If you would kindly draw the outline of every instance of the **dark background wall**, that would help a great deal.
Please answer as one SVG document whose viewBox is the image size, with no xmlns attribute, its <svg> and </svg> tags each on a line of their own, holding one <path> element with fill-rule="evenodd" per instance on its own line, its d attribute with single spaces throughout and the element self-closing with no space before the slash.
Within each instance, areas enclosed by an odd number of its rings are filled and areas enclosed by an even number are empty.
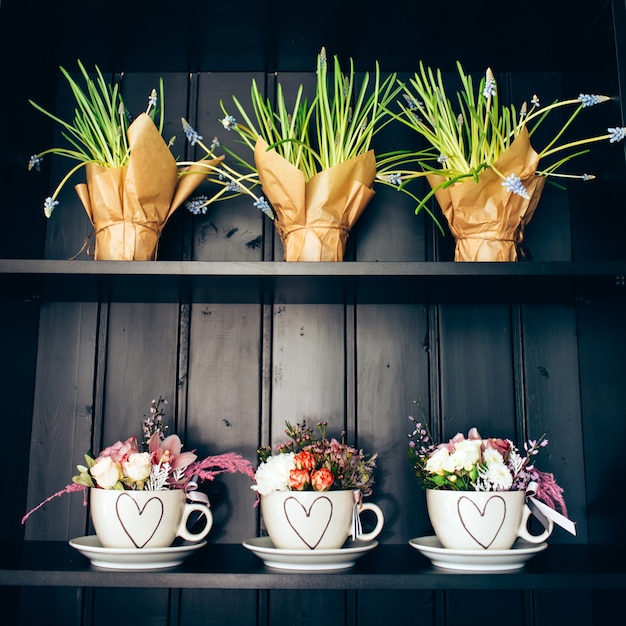
<svg viewBox="0 0 626 626">
<path fill-rule="evenodd" d="M 3 426 L 17 494 L 0 524 L 5 537 L 64 541 L 90 532 L 80 496 L 59 498 L 21 527 L 21 513 L 66 484 L 85 451 L 137 433 L 153 396 L 169 398 L 168 417 L 187 445 L 201 454 L 237 450 L 253 461 L 258 445 L 281 440 L 284 420 L 327 421 L 334 434 L 346 428 L 349 440 L 380 455 L 374 500 L 384 508 L 387 520 L 381 542 L 400 543 L 430 532 L 424 501 L 406 459 L 408 416 L 420 398 L 436 435 L 447 438 L 476 424 L 482 433 L 521 440 L 546 433 L 550 443 L 541 467 L 556 473 L 579 531 L 575 538 L 557 529 L 551 542 L 623 544 L 623 505 L 613 494 L 621 472 L 621 442 L 626 438 L 624 294 L 618 290 L 599 296 L 581 287 L 574 297 L 556 297 L 540 286 L 529 298 L 481 292 L 469 302 L 433 300 L 427 293 L 366 304 L 271 302 L 159 301 L 158 293 L 150 302 L 10 300 L 1 304 Z M 502 89 L 516 102 L 538 93 L 543 101 L 599 91 L 617 99 L 587 113 L 577 130 L 594 134 L 623 123 L 620 103 L 623 2 L 588 3 L 586 12 L 573 11 L 571 3 L 551 0 L 536 8 L 483 3 L 479 9 L 460 2 L 446 3 L 445 15 L 426 3 L 372 8 L 344 0 L 328 7 L 267 1 L 226 6 L 203 2 L 188 6 L 167 2 L 101 7 L 67 0 L 45 4 L 5 0 L 0 11 L 0 55 L 3 80 L 0 184 L 6 204 L 0 213 L 1 258 L 67 259 L 78 251 L 91 227 L 70 186 L 50 221 L 42 217 L 41 204 L 67 163 L 49 163 L 40 175 L 25 172 L 29 155 L 57 142 L 56 130 L 26 102 L 28 98 L 66 115 L 72 106 L 57 66 L 75 67 L 75 59 L 98 66 L 121 85 L 129 108 L 139 111 L 159 76 L 165 77 L 167 126 L 180 136 L 179 119 L 183 115 L 205 136 L 228 140 L 219 123 L 219 99 L 247 98 L 252 77 L 262 82 L 271 98 L 279 80 L 287 91 L 302 82 L 311 86 L 316 55 L 322 44 L 346 62 L 352 56 L 359 71 L 370 71 L 378 58 L 384 71 L 413 72 L 420 57 L 453 77 L 456 58 L 477 74 L 492 65 Z M 363 592 L 273 591 L 23 589 L 8 600 L 18 623 L 33 624 L 45 602 L 49 624 L 102 624 L 117 616 L 121 602 L 134 623 L 157 624 L 374 624 L 399 607 L 422 624 L 480 623 L 483 615 L 468 616 L 466 607 L 486 601 L 511 624 L 541 624 L 570 617 L 570 624 L 599 623 L 611 605 L 602 594 L 566 593 Z M 624 262 L 624 155 L 622 146 L 601 145 L 580 163 L 599 180 L 546 191 L 524 238 L 530 261 Z M 269 261 L 282 259 L 282 249 L 270 223 L 245 199 L 236 199 L 195 217 L 180 209 L 163 231 L 160 260 Z M 454 243 L 398 193 L 381 188 L 350 235 L 347 261 L 451 261 Z M 247 479 L 229 475 L 207 486 L 216 520 L 210 541 L 236 543 L 259 534 L 260 522 Z M 381 152 L 413 139 L 397 128 L 380 136 L 375 148 Z"/>
</svg>

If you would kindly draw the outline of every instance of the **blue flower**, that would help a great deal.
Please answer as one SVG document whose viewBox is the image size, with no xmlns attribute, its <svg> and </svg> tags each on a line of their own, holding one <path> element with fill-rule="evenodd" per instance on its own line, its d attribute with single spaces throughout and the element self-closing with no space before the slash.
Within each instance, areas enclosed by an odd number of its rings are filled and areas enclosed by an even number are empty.
<svg viewBox="0 0 626 626">
<path fill-rule="evenodd" d="M 232 116 L 227 116 L 220 120 L 224 128 L 229 131 L 237 126 L 236 119 Z"/>
<path fill-rule="evenodd" d="M 616 127 L 614 128 L 608 128 L 607 131 L 610 136 L 610 143 L 614 143 L 622 141 L 626 136 L 626 127 Z"/>
<path fill-rule="evenodd" d="M 203 137 L 199 135 L 187 121 L 183 118 L 182 123 L 183 121 L 183 127 L 184 133 L 191 146 L 194 146 L 199 141 L 203 139 Z"/>
<path fill-rule="evenodd" d="M 519 176 L 511 174 L 502 182 L 502 186 L 506 187 L 507 191 L 514 193 L 520 196 L 525 199 L 529 199 L 530 197 Z"/>
<path fill-rule="evenodd" d="M 387 182 L 393 185 L 400 186 L 402 182 L 402 178 L 400 172 L 395 172 L 397 173 L 392 173 L 386 176 L 386 182 Z"/>
<path fill-rule="evenodd" d="M 496 82 L 492 70 L 488 67 L 485 78 L 485 83 L 482 94 L 484 98 L 489 98 L 496 95 Z"/>
<path fill-rule="evenodd" d="M 483 91 L 483 97 L 487 98 L 491 96 L 496 96 L 496 84 L 495 79 L 491 78 L 485 82 L 485 85 Z"/>
<path fill-rule="evenodd" d="M 590 107 L 598 104 L 602 102 L 600 96 L 593 94 L 584 94 L 580 93 L 578 99 L 581 103 L 583 108 Z"/>
<path fill-rule="evenodd" d="M 238 193 L 242 191 L 241 185 L 236 182 L 232 181 L 227 185 L 226 189 L 231 192 L 236 193 Z"/>
<path fill-rule="evenodd" d="M 38 155 L 32 155 L 29 160 L 28 167 L 28 171 L 35 169 L 36 171 L 40 171 L 40 167 L 43 160 L 43 157 L 42 157 Z"/>
<path fill-rule="evenodd" d="M 212 151 L 216 148 L 220 146 L 220 141 L 219 143 L 218 137 L 214 137 L 213 139 L 210 147 Z"/>
<path fill-rule="evenodd" d="M 269 204 L 266 199 L 261 195 L 253 204 L 256 208 L 260 209 L 263 213 L 273 220 L 276 218 Z"/>
<path fill-rule="evenodd" d="M 403 96 L 406 102 L 407 106 L 410 111 L 413 111 L 418 109 L 421 103 L 419 103 L 412 98 L 412 97 L 407 94 L 403 94 Z"/>
<path fill-rule="evenodd" d="M 192 214 L 196 215 L 201 214 L 205 214 L 207 210 L 207 206 L 206 201 L 208 200 L 207 196 L 200 195 L 186 201 L 185 206 Z"/>
<path fill-rule="evenodd" d="M 448 157 L 442 153 L 442 155 L 441 153 L 437 159 L 437 162 L 443 165 L 444 165 L 447 163 L 448 159 Z"/>
<path fill-rule="evenodd" d="M 51 215 L 55 207 L 58 206 L 59 202 L 55 200 L 54 202 L 51 197 L 47 197 L 44 202 L 44 212 L 45 216 L 49 218 Z"/>
</svg>

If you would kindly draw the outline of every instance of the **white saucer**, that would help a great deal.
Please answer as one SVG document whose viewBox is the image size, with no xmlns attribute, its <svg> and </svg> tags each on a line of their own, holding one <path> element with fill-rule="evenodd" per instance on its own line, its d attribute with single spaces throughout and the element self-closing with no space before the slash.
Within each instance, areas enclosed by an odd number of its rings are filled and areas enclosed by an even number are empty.
<svg viewBox="0 0 626 626">
<path fill-rule="evenodd" d="M 310 572 L 343 569 L 353 566 L 358 558 L 378 545 L 378 541 L 349 540 L 341 549 L 303 550 L 288 550 L 275 548 L 269 537 L 259 537 L 243 541 L 242 545 L 262 559 L 266 566 L 280 569 L 297 570 L 304 572 Z"/>
<path fill-rule="evenodd" d="M 443 548 L 436 536 L 427 536 L 409 540 L 409 544 L 430 559 L 433 564 L 441 568 L 479 572 L 489 572 L 513 570 L 522 568 L 531 557 L 547 548 L 547 543 L 533 544 L 519 539 L 510 550 L 453 550 Z"/>
<path fill-rule="evenodd" d="M 190 554 L 206 545 L 207 540 L 194 543 L 186 542 L 180 545 L 165 548 L 121 549 L 106 548 L 102 546 L 97 536 L 93 535 L 73 539 L 69 541 L 70 545 L 88 558 L 93 566 L 104 568 L 109 568 L 135 570 L 165 568 L 173 567 L 181 564 Z"/>
</svg>

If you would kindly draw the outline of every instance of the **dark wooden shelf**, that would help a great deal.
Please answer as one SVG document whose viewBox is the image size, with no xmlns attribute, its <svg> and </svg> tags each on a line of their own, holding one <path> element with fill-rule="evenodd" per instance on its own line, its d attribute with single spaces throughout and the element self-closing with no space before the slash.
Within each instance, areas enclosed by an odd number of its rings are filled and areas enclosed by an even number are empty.
<svg viewBox="0 0 626 626">
<path fill-rule="evenodd" d="M 427 262 L 357 262 L 323 263 L 166 261 L 146 262 L 33 260 L 0 260 L 0 300 L 150 302 L 303 303 L 405 303 L 446 302 L 544 302 L 603 297 L 622 298 L 626 296 L 626 262 L 431 263 Z"/>
<path fill-rule="evenodd" d="M 314 573 L 283 571 L 265 567 L 260 559 L 239 544 L 210 544 L 190 557 L 182 566 L 159 570 L 109 570 L 92 567 L 87 560 L 65 542 L 46 542 L 34 541 L 19 546 L 3 544 L 0 559 L 0 586 L 120 587 L 153 588 L 274 589 L 515 589 L 626 589 L 626 550 L 609 546 L 549 545 L 548 549 L 536 556 L 521 570 L 498 573 L 479 573 L 457 572 L 433 567 L 427 559 L 408 545 L 380 545 L 360 559 L 354 567 L 344 570 Z"/>
</svg>

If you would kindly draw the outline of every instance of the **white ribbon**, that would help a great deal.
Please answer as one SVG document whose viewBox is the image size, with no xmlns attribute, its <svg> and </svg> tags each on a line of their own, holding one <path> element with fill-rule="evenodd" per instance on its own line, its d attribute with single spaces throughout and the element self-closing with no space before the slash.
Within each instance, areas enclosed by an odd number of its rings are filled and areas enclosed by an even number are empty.
<svg viewBox="0 0 626 626">
<path fill-rule="evenodd" d="M 359 513 L 360 507 L 362 502 L 362 498 L 360 490 L 354 490 L 353 494 L 355 502 L 353 508 L 351 531 L 351 537 L 353 541 L 357 539 L 362 533 L 362 526 Z"/>
<path fill-rule="evenodd" d="M 187 483 L 185 487 L 185 492 L 187 499 L 193 502 L 200 502 L 204 504 L 210 508 L 210 503 L 208 497 L 205 493 L 198 491 L 198 480 L 199 480 L 197 476 L 193 476 Z"/>
<path fill-rule="evenodd" d="M 546 531 L 549 527 L 549 520 L 561 527 L 573 535 L 576 535 L 576 524 L 544 503 L 534 497 L 537 491 L 538 486 L 536 482 L 530 482 L 526 490 L 526 502 L 532 513 L 540 522 Z"/>
</svg>

